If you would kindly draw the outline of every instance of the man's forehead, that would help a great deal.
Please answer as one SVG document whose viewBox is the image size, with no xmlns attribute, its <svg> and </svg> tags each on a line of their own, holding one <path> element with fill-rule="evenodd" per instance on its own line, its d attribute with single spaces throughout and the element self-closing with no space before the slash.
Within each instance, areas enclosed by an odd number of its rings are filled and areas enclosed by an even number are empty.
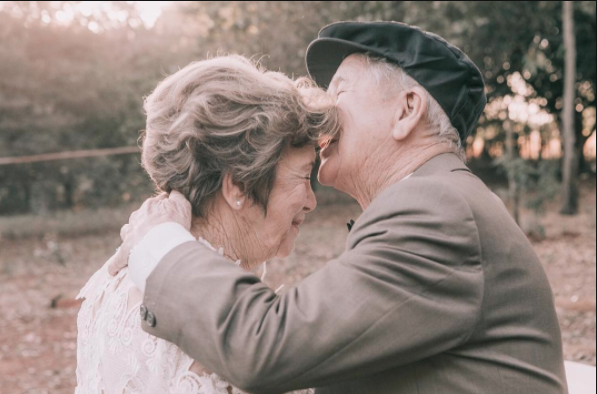
<svg viewBox="0 0 597 394">
<path fill-rule="evenodd" d="M 334 85 L 335 86 L 336 86 L 342 82 L 346 82 L 347 80 L 344 76 L 338 72 L 334 75 L 334 76 L 331 82 L 330 86 Z"/>
<path fill-rule="evenodd" d="M 332 83 L 337 84 L 341 82 L 349 82 L 355 79 L 355 74 L 356 76 L 360 72 L 363 65 L 358 54 L 353 54 L 344 59 L 338 68 L 331 81 L 330 87 Z"/>
<path fill-rule="evenodd" d="M 354 79 L 353 73 L 350 73 L 343 70 L 339 70 L 334 76 L 331 82 L 329 87 L 332 88 L 336 88 L 341 84 L 346 84 L 346 85 L 354 83 L 355 77 Z"/>
</svg>

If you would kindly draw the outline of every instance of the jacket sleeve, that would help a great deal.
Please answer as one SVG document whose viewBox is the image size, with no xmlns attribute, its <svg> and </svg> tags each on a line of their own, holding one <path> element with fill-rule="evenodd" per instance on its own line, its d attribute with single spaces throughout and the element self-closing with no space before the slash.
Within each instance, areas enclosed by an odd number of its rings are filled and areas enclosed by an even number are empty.
<svg viewBox="0 0 597 394">
<path fill-rule="evenodd" d="M 484 283 L 477 229 L 473 215 L 465 200 L 454 189 L 434 185 L 424 179 L 410 179 L 379 196 L 353 227 L 344 253 L 282 295 L 277 295 L 255 277 L 196 242 L 185 243 L 166 255 L 146 282 L 145 305 L 155 314 L 157 325 L 152 328 L 143 323 L 147 332 L 173 342 L 189 355 L 239 388 L 258 394 L 274 394 L 302 388 L 323 386 L 331 382 L 373 374 L 422 359 L 458 346 L 467 340 L 479 319 Z"/>
</svg>

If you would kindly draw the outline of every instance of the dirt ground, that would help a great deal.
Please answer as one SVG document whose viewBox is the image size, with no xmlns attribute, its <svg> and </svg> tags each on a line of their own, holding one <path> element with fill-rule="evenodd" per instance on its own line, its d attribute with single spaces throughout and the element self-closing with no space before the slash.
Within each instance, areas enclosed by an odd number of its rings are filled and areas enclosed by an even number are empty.
<svg viewBox="0 0 597 394">
<path fill-rule="evenodd" d="M 94 235 L 47 237 L 40 239 L 0 240 L 0 394 L 39 393 L 73 393 L 76 382 L 75 374 L 76 356 L 76 317 L 79 307 L 74 297 L 94 271 L 103 264 L 119 244 L 118 232 L 110 231 Z M 595 365 L 596 311 L 595 303 L 596 289 L 595 182 L 582 190 L 581 214 L 574 217 L 563 217 L 553 212 L 541 219 L 548 238 L 532 243 L 543 263 L 553 288 L 564 341 L 565 358 Z M 275 289 L 282 284 L 289 286 L 318 269 L 328 260 L 340 254 L 343 249 L 347 232 L 345 224 L 349 218 L 356 219 L 360 213 L 360 207 L 343 199 L 334 203 L 320 204 L 317 213 L 310 216 L 302 229 L 294 253 L 286 259 L 275 259 L 269 263 L 266 282 Z M 557 212 L 557 201 L 549 210 Z"/>
</svg>

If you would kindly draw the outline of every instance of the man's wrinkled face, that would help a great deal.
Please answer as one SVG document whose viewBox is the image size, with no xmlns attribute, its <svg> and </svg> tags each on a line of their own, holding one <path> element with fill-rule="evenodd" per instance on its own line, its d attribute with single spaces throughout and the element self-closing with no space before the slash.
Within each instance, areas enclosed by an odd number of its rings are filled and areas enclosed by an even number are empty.
<svg viewBox="0 0 597 394">
<path fill-rule="evenodd" d="M 338 69 L 329 86 L 328 93 L 335 98 L 340 115 L 342 129 L 337 136 L 321 149 L 321 166 L 319 172 L 319 180 L 322 184 L 334 187 L 345 192 L 350 192 L 355 177 L 365 171 L 369 160 L 375 160 L 377 153 L 391 131 L 392 109 L 387 100 L 383 99 L 381 88 L 369 70 L 367 62 L 360 55 L 351 55 L 344 60 Z"/>
</svg>

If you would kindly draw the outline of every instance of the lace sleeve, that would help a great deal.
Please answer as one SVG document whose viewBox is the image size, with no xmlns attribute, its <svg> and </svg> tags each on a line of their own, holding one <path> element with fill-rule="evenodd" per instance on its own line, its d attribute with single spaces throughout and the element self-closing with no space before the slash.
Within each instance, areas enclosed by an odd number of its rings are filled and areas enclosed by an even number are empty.
<svg viewBox="0 0 597 394">
<path fill-rule="evenodd" d="M 216 374 L 194 368 L 195 361 L 173 344 L 148 334 L 141 329 L 140 306 L 144 295 L 135 286 L 128 276 L 128 268 L 124 268 L 114 277 L 110 276 L 105 265 L 89 279 L 77 298 L 84 299 L 77 320 L 78 333 L 77 344 L 77 384 L 75 394 L 119 393 L 168 394 L 248 394 L 234 387 Z M 287 394 L 314 394 L 314 390 L 299 390 Z"/>
</svg>

